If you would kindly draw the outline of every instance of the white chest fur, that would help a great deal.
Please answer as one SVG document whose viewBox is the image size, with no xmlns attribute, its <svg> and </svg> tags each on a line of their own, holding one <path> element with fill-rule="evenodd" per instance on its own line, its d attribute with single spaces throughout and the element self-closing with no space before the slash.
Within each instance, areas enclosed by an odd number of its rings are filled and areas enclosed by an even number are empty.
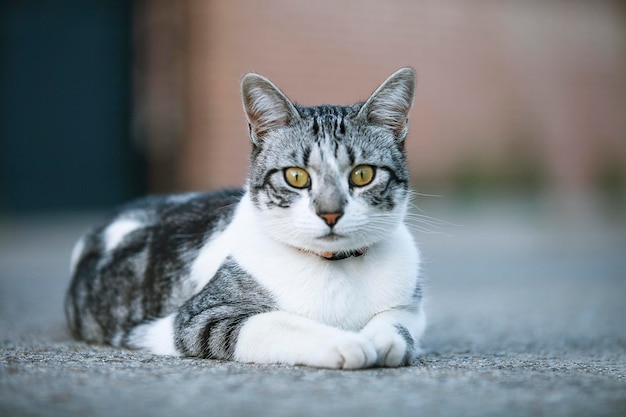
<svg viewBox="0 0 626 417">
<path fill-rule="evenodd" d="M 418 252 L 410 234 L 404 225 L 400 225 L 387 239 L 370 247 L 364 256 L 337 261 L 330 261 L 308 253 L 304 253 L 274 241 L 259 227 L 251 202 L 244 196 L 231 225 L 211 246 L 220 248 L 213 253 L 221 257 L 228 253 L 248 272 L 272 293 L 280 309 L 307 317 L 326 324 L 348 330 L 357 330 L 363 327 L 373 315 L 397 306 L 410 304 L 418 276 Z"/>
</svg>

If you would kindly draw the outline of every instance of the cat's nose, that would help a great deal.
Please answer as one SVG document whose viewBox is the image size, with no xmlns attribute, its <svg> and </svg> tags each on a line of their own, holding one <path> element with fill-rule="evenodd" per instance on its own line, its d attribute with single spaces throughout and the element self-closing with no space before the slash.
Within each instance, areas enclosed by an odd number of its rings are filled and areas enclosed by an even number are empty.
<svg viewBox="0 0 626 417">
<path fill-rule="evenodd" d="M 341 212 L 338 212 L 334 213 L 320 213 L 319 215 L 326 223 L 329 227 L 332 227 L 338 222 L 339 218 L 344 214 Z"/>
</svg>

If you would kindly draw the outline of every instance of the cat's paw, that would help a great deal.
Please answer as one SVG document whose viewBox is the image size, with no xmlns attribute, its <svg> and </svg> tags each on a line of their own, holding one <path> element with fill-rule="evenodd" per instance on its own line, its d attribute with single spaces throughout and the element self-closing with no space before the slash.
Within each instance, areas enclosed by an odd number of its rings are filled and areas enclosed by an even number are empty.
<svg viewBox="0 0 626 417">
<path fill-rule="evenodd" d="M 370 367 L 376 363 L 377 357 L 376 349 L 370 340 L 362 335 L 358 334 L 344 334 L 322 344 L 316 348 L 312 358 L 311 357 L 310 365 L 317 367 L 335 369 L 360 369 Z"/>
<path fill-rule="evenodd" d="M 408 344 L 404 337 L 392 326 L 378 326 L 374 329 L 365 328 L 362 333 L 372 341 L 377 355 L 376 365 L 386 367 L 398 367 L 406 364 L 408 355 Z"/>
</svg>

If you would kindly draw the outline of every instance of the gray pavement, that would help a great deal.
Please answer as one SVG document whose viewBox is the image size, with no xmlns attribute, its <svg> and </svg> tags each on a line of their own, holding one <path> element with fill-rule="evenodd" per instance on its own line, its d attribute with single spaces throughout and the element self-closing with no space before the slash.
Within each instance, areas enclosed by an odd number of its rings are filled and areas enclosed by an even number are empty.
<svg viewBox="0 0 626 417">
<path fill-rule="evenodd" d="M 415 233 L 424 254 L 430 326 L 424 341 L 425 355 L 414 366 L 397 369 L 376 369 L 346 372 L 293 367 L 240 364 L 206 360 L 166 358 L 72 341 L 65 328 L 62 308 L 70 251 L 74 241 L 93 219 L 93 215 L 61 215 L 0 221 L 0 416 L 335 416 L 626 416 L 626 217 L 618 210 L 607 210 L 587 204 L 516 199 L 491 200 L 462 206 L 432 198 L 422 204 L 427 214 L 455 223 L 442 225 L 441 234 Z"/>
</svg>

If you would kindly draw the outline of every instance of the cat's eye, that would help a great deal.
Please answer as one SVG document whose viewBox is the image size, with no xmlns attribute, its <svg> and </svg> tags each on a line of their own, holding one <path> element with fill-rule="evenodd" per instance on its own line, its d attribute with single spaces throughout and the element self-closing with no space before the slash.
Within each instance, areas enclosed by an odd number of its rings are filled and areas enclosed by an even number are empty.
<svg viewBox="0 0 626 417">
<path fill-rule="evenodd" d="M 306 170 L 298 167 L 291 167 L 284 170 L 284 176 L 287 183 L 293 187 L 298 188 L 304 188 L 308 187 L 310 183 L 310 179 L 309 175 Z"/>
<path fill-rule="evenodd" d="M 359 165 L 352 170 L 350 176 L 350 180 L 352 184 L 359 187 L 367 185 L 374 179 L 375 171 L 374 167 L 367 165 Z"/>
</svg>

